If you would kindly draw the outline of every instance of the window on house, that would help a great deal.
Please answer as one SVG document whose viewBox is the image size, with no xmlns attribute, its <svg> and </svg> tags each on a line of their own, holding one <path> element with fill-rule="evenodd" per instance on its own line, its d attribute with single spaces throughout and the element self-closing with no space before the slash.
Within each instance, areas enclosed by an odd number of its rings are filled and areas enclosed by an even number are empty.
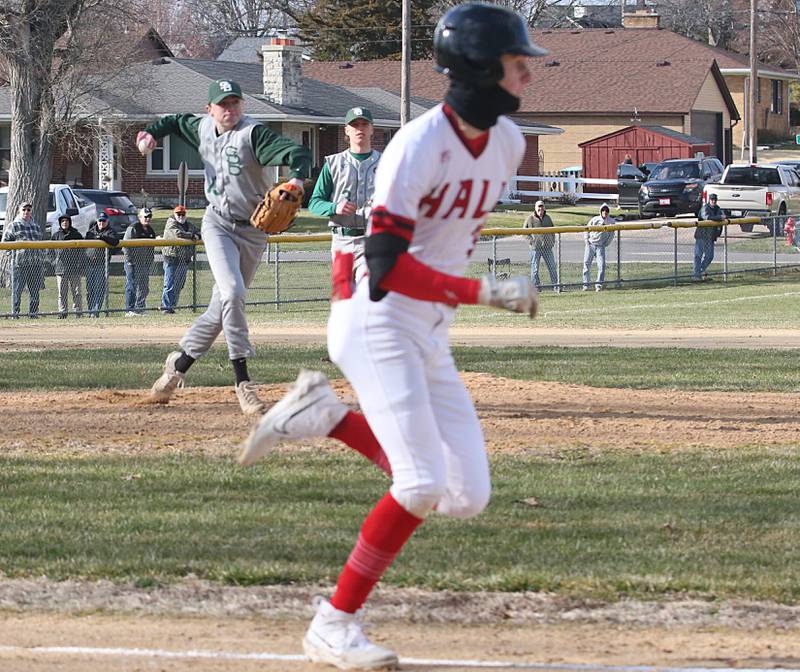
<svg viewBox="0 0 800 672">
<path fill-rule="evenodd" d="M 756 80 L 756 102 L 759 103 L 761 102 L 761 82 L 759 77 L 757 77 Z"/>
<path fill-rule="evenodd" d="M 10 167 L 10 155 L 11 133 L 10 126 L 0 126 L 0 174 L 7 173 Z"/>
<path fill-rule="evenodd" d="M 157 145 L 148 158 L 148 173 L 162 173 L 177 172 L 181 162 L 186 162 L 188 171 L 203 172 L 203 164 L 197 151 L 180 138 L 173 136 L 167 136 L 157 141 Z"/>
<path fill-rule="evenodd" d="M 779 80 L 772 80 L 772 93 L 771 112 L 775 114 L 782 114 L 783 102 L 783 82 Z"/>
</svg>

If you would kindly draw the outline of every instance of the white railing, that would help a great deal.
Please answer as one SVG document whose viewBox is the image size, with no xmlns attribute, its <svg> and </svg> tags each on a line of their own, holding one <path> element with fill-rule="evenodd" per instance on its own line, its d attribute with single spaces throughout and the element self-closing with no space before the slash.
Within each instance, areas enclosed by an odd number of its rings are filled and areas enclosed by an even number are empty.
<svg viewBox="0 0 800 672">
<path fill-rule="evenodd" d="M 616 202 L 618 198 L 618 193 L 604 193 L 585 190 L 585 185 L 618 185 L 617 179 L 590 178 L 580 178 L 573 174 L 568 175 L 544 176 L 526 176 L 516 175 L 512 177 L 500 202 L 518 203 L 523 197 L 554 198 L 570 197 L 576 200 L 599 200 Z M 535 183 L 544 187 L 539 190 L 520 189 L 520 183 Z"/>
</svg>

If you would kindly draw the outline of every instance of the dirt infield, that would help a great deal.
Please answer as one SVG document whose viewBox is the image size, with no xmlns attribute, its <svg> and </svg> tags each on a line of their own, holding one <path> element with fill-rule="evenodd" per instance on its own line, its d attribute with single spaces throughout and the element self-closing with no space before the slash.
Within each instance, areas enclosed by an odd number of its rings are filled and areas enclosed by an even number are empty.
<svg viewBox="0 0 800 672">
<path fill-rule="evenodd" d="M 542 594 L 454 594 L 404 590 L 379 590 L 367 616 L 375 625 L 376 640 L 395 646 L 403 656 L 555 664 L 757 667 L 800 667 L 800 608 L 763 604 L 676 601 L 652 603 L 581 604 Z M 121 652 L 106 656 L 90 650 L 33 650 L 37 647 L 110 647 L 183 651 L 202 649 L 236 653 L 300 654 L 299 640 L 311 611 L 310 599 L 319 587 L 223 587 L 191 580 L 167 588 L 143 589 L 102 583 L 37 581 L 0 580 L 0 669 L 5 672 L 150 670 L 208 672 L 215 670 L 311 670 L 302 661 L 229 658 L 155 658 Z M 464 374 L 484 425 L 489 452 L 547 453 L 584 447 L 590 450 L 624 446 L 640 451 L 671 451 L 700 446 L 711 448 L 797 445 L 796 395 L 611 389 L 503 379 L 484 374 Z M 189 387 L 168 405 L 147 404 L 143 390 L 1 393 L 0 406 L 4 427 L 0 442 L 2 454 L 165 454 L 188 451 L 232 457 L 247 429 L 231 389 Z M 172 432 L 179 418 L 190 411 L 206 420 L 177 440 Z M 264 399 L 276 401 L 286 388 L 277 384 L 261 388 Z M 338 394 L 352 403 L 353 393 L 344 381 L 334 381 Z M 48 422 L 29 432 L 41 408 L 48 408 Z M 322 450 L 342 450 L 334 442 L 323 440 L 310 444 Z M 421 664 L 405 664 L 403 670 L 435 669 Z"/>
</svg>

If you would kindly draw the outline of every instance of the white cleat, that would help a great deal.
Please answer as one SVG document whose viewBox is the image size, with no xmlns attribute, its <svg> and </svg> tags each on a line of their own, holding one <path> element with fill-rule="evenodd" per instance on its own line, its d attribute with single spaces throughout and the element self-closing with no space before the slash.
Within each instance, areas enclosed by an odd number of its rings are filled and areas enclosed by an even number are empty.
<svg viewBox="0 0 800 672">
<path fill-rule="evenodd" d="M 249 380 L 241 382 L 235 386 L 236 395 L 243 413 L 248 416 L 262 416 L 266 411 L 266 404 L 257 396 L 257 384 Z"/>
<path fill-rule="evenodd" d="M 238 461 L 242 466 L 249 466 L 266 454 L 280 441 L 301 439 L 327 436 L 341 421 L 348 411 L 348 407 L 337 398 L 324 373 L 303 369 L 287 394 L 273 406 L 252 431 L 244 443 Z"/>
<path fill-rule="evenodd" d="M 184 387 L 185 374 L 177 371 L 175 368 L 175 363 L 182 353 L 177 351 L 169 354 L 166 359 L 163 373 L 152 386 L 150 395 L 152 400 L 160 403 L 164 403 L 168 402 L 175 390 L 180 387 Z"/>
<path fill-rule="evenodd" d="M 370 642 L 363 632 L 361 624 L 357 620 L 355 615 L 337 610 L 326 600 L 319 598 L 317 612 L 303 640 L 304 653 L 312 662 L 329 664 L 343 670 L 362 669 L 395 669 L 399 662 L 396 654 L 390 650 Z"/>
</svg>

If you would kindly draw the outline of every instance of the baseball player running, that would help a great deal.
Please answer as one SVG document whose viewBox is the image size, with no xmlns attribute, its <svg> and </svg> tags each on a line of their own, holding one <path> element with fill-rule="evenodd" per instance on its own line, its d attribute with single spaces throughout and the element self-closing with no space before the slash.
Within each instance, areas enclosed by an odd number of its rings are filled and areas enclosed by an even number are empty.
<svg viewBox="0 0 800 672">
<path fill-rule="evenodd" d="M 267 235 L 249 222 L 251 214 L 270 187 L 264 166 L 289 165 L 291 178 L 289 183 L 302 190 L 302 179 L 309 174 L 311 156 L 307 149 L 277 134 L 243 113 L 241 88 L 235 81 L 217 80 L 209 85 L 207 115 L 178 114 L 162 117 L 137 135 L 137 146 L 144 156 L 156 148 L 156 140 L 171 134 L 179 137 L 199 151 L 205 170 L 205 194 L 209 204 L 202 219 L 202 235 L 209 264 L 215 281 L 208 309 L 193 324 L 180 341 L 181 350 L 168 354 L 163 373 L 151 388 L 151 399 L 166 403 L 177 387 L 182 385 L 186 373 L 195 360 L 206 354 L 221 331 L 225 336 L 235 375 L 235 391 L 242 410 L 247 415 L 261 415 L 266 409 L 249 377 L 247 359 L 254 355 L 245 314 L 245 297 L 267 244 Z"/>
<path fill-rule="evenodd" d="M 355 276 L 357 280 L 367 270 L 363 255 L 365 235 L 371 209 L 375 183 L 375 174 L 381 154 L 370 147 L 374 130 L 372 113 L 365 107 L 355 107 L 346 112 L 344 132 L 350 144 L 347 150 L 327 156 L 309 202 L 309 209 L 315 214 L 329 218 L 329 224 L 332 234 L 332 258 L 338 252 L 353 253 Z"/>
<path fill-rule="evenodd" d="M 523 156 L 524 142 L 518 127 L 504 115 L 517 111 L 524 86 L 530 81 L 528 58 L 545 52 L 530 43 L 525 23 L 517 13 L 495 5 L 463 4 L 449 10 L 437 25 L 434 40 L 437 68 L 451 78 L 444 102 L 402 128 L 386 149 L 377 171 L 374 206 L 364 249 L 369 274 L 360 280 L 349 300 L 348 258 L 340 255 L 334 263 L 334 296 L 328 328 L 328 352 L 355 388 L 364 416 L 354 413 L 337 400 L 322 373 L 303 371 L 288 395 L 272 408 L 245 442 L 239 462 L 249 465 L 282 439 L 298 439 L 321 434 L 341 439 L 392 474 L 391 488 L 367 516 L 330 601 L 321 599 L 303 642 L 307 657 L 345 669 L 396 666 L 397 654 L 366 639 L 355 615 L 411 535 L 431 511 L 459 518 L 475 517 L 487 504 L 490 496 L 489 471 L 482 432 L 474 406 L 457 372 L 448 341 L 448 330 L 458 303 L 489 305 L 535 316 L 537 292 L 526 277 L 499 282 L 492 275 L 479 280 L 462 277 L 485 220 Z"/>
</svg>

